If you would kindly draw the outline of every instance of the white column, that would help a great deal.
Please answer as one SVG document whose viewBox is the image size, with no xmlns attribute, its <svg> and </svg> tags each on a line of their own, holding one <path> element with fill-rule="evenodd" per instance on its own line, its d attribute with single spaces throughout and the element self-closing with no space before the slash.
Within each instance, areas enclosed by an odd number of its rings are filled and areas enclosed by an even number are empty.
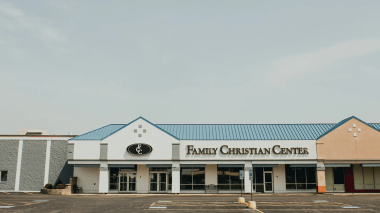
<svg viewBox="0 0 380 213">
<path fill-rule="evenodd" d="M 109 171 L 107 162 L 101 162 L 99 169 L 99 193 L 108 193 L 109 185 Z"/>
<path fill-rule="evenodd" d="M 286 193 L 286 179 L 285 168 L 285 164 L 279 164 L 278 167 L 273 167 L 272 179 L 273 181 L 273 187 L 274 193 Z"/>
<path fill-rule="evenodd" d="M 23 145 L 23 140 L 20 140 L 19 143 L 18 151 L 17 166 L 16 170 L 15 185 L 15 191 L 19 191 L 20 178 L 21 168 L 22 155 Z"/>
<path fill-rule="evenodd" d="M 51 144 L 51 140 L 49 140 L 47 141 L 46 152 L 45 167 L 44 184 L 45 186 L 48 182 L 49 184 L 49 172 L 50 160 Z"/>
<path fill-rule="evenodd" d="M 244 172 L 244 192 L 247 193 L 251 193 L 251 180 L 249 178 L 249 169 L 252 169 L 252 161 L 245 161 Z"/>
<path fill-rule="evenodd" d="M 138 164 L 137 167 L 136 187 L 137 193 L 148 193 L 149 191 L 149 179 L 150 175 L 149 168 L 146 167 L 146 164 Z"/>
<path fill-rule="evenodd" d="M 173 162 L 172 165 L 172 193 L 180 193 L 180 163 L 178 162 Z"/>
</svg>

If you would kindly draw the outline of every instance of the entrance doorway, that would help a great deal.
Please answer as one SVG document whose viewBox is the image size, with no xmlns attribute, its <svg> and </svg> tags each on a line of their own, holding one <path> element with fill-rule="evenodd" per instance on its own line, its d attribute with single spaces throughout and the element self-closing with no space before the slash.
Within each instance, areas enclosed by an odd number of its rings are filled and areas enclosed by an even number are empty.
<svg viewBox="0 0 380 213">
<path fill-rule="evenodd" d="M 336 192 L 345 192 L 345 168 L 341 167 L 334 167 L 333 170 L 333 191 Z"/>
<path fill-rule="evenodd" d="M 274 189 L 273 180 L 273 167 L 253 167 L 253 174 L 252 187 L 253 191 L 264 193 L 273 193 Z"/>
<path fill-rule="evenodd" d="M 136 172 L 120 172 L 119 175 L 119 192 L 136 192 Z"/>
<path fill-rule="evenodd" d="M 151 170 L 150 175 L 150 192 L 167 192 L 167 172 L 159 171 L 155 172 L 157 171 L 152 172 Z"/>
<path fill-rule="evenodd" d="M 265 185 L 264 183 L 265 191 L 266 192 L 273 192 L 273 178 L 272 171 L 264 171 L 264 179 Z"/>
</svg>

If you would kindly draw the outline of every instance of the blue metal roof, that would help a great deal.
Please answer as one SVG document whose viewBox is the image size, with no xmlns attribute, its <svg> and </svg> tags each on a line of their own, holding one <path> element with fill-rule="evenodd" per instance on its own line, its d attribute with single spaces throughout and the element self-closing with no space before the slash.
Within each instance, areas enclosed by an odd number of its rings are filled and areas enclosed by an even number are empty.
<svg viewBox="0 0 380 213">
<path fill-rule="evenodd" d="M 87 133 L 77 136 L 69 140 L 102 140 L 106 138 L 115 133 L 126 126 L 128 126 L 125 124 L 112 124 L 105 126 Z"/>
<path fill-rule="evenodd" d="M 157 124 L 155 125 L 165 130 L 181 140 L 314 140 L 319 136 L 331 128 L 335 124 Z"/>
<path fill-rule="evenodd" d="M 127 124 L 111 124 L 87 133 L 78 136 L 71 139 L 72 140 L 102 140 L 106 138 L 120 130 L 139 119 L 143 119 L 154 126 L 178 140 L 317 140 L 340 126 L 349 120 L 355 118 L 360 121 L 379 131 L 380 131 L 380 124 L 376 123 L 372 124 L 368 124 L 353 116 L 352 116 L 336 124 L 258 124 L 154 124 L 150 122 L 142 117 L 140 117 Z"/>
</svg>

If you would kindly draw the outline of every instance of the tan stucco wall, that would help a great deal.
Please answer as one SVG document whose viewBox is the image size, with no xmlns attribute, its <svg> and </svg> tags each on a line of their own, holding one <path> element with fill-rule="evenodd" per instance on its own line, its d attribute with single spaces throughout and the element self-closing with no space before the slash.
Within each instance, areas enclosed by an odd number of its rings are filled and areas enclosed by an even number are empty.
<svg viewBox="0 0 380 213">
<path fill-rule="evenodd" d="M 316 141 L 317 145 L 317 159 L 322 160 L 380 160 L 380 132 L 379 132 L 354 118 L 353 118 L 336 129 Z M 353 128 L 353 124 L 357 124 L 355 128 Z M 348 130 L 350 127 L 352 130 L 350 133 Z M 353 135 L 355 132 L 357 135 L 355 138 Z M 362 129 L 358 132 L 358 128 Z"/>
</svg>

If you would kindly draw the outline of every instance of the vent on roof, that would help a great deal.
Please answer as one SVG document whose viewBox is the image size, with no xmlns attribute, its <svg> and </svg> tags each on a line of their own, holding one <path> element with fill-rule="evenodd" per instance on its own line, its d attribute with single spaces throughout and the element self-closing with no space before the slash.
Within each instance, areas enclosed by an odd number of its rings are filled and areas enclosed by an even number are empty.
<svg viewBox="0 0 380 213">
<path fill-rule="evenodd" d="M 17 131 L 18 135 L 48 135 L 48 131 L 44 129 L 18 129 Z"/>
</svg>

